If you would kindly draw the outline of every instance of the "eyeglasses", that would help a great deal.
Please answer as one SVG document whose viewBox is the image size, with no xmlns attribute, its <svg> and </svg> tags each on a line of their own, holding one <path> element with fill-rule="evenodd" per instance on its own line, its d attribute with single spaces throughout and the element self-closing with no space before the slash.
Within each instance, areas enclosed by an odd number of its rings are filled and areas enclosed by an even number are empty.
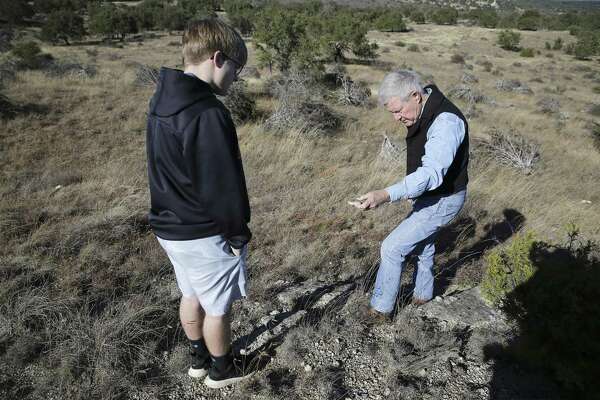
<svg viewBox="0 0 600 400">
<path fill-rule="evenodd" d="M 225 52 L 221 51 L 221 52 L 226 58 L 230 60 L 234 63 L 236 67 L 235 74 L 236 77 L 239 77 L 244 67 L 244 64 L 241 63 L 234 58 L 226 54 Z"/>
</svg>

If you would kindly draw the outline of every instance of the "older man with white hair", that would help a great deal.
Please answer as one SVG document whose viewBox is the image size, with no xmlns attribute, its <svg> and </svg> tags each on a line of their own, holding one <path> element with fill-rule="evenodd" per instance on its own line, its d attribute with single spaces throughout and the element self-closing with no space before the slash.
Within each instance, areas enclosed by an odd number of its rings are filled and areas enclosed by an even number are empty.
<svg viewBox="0 0 600 400">
<path fill-rule="evenodd" d="M 402 269 L 408 256 L 412 254 L 417 255 L 418 262 L 412 303 L 423 304 L 433 297 L 433 265 L 435 250 L 435 240 L 440 228 L 453 220 L 461 209 L 465 201 L 468 178 L 467 170 L 469 155 L 468 123 L 460 110 L 443 95 L 435 85 L 423 86 L 417 73 L 406 70 L 397 70 L 386 75 L 379 90 L 379 103 L 389 111 L 395 120 L 400 122 L 408 128 L 406 139 L 407 149 L 407 161 L 406 176 L 399 182 L 381 190 L 376 190 L 359 197 L 352 205 L 364 210 L 372 209 L 383 203 L 394 202 L 404 199 L 412 201 L 413 207 L 411 214 L 397 226 L 381 244 L 381 260 L 371 300 L 371 311 L 386 316 L 394 309 L 400 286 Z"/>
</svg>

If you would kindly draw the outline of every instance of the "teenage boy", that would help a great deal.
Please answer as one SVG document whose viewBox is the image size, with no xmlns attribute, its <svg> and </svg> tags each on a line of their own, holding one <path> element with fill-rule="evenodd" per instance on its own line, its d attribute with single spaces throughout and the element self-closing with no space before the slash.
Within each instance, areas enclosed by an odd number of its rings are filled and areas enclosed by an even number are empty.
<svg viewBox="0 0 600 400">
<path fill-rule="evenodd" d="M 184 71 L 162 67 L 157 88 L 150 102 L 147 125 L 147 152 L 151 207 L 148 221 L 174 268 L 177 282 L 182 295 L 179 311 L 181 323 L 191 346 L 192 363 L 188 373 L 192 377 L 203 378 L 206 385 L 212 388 L 220 388 L 234 383 L 247 376 L 234 360 L 231 351 L 231 335 L 229 313 L 232 302 L 246 296 L 245 264 L 246 246 L 252 235 L 247 225 L 251 217 L 244 174 L 235 127 L 228 110 L 214 95 L 225 95 L 247 61 L 247 50 L 242 38 L 233 28 L 216 19 L 205 19 L 190 23 L 182 36 Z"/>
</svg>

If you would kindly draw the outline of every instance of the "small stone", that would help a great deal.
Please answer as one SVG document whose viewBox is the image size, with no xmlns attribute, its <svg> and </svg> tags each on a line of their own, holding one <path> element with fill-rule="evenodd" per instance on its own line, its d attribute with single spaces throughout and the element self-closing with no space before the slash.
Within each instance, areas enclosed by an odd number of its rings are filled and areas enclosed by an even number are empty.
<svg viewBox="0 0 600 400">
<path fill-rule="evenodd" d="M 386 388 L 384 392 L 384 396 L 388 396 L 392 393 L 391 392 L 390 388 Z"/>
<path fill-rule="evenodd" d="M 307 363 L 304 367 L 304 370 L 307 372 L 311 372 L 312 370 L 312 366 L 308 364 Z"/>
</svg>

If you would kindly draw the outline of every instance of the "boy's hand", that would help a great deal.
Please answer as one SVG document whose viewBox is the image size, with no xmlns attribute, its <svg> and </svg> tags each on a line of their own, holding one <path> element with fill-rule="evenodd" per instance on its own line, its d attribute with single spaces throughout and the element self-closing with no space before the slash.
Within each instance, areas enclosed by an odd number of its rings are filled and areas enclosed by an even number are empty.
<svg viewBox="0 0 600 400">
<path fill-rule="evenodd" d="M 357 202 L 352 202 L 351 204 L 360 209 L 371 209 L 375 208 L 381 204 L 390 201 L 389 193 L 385 190 L 377 190 L 368 193 L 357 198 Z"/>
</svg>

